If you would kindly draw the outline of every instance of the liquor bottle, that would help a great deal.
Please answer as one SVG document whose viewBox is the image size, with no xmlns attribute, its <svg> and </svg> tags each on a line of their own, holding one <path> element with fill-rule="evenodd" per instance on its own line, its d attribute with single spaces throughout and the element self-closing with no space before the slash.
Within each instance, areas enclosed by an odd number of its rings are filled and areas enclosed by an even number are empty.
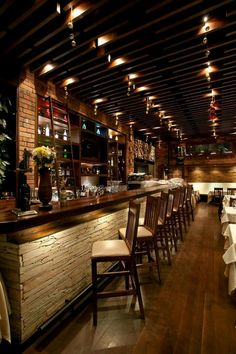
<svg viewBox="0 0 236 354">
<path fill-rule="evenodd" d="M 48 124 L 47 123 L 45 130 L 45 135 L 49 137 L 50 135 L 50 129 Z"/>
<path fill-rule="evenodd" d="M 67 150 L 68 149 L 64 148 L 63 153 L 63 158 L 67 159 L 68 155 L 67 154 Z"/>
<path fill-rule="evenodd" d="M 68 130 L 64 129 L 63 138 L 63 140 L 67 141 L 68 140 L 67 131 Z"/>
</svg>

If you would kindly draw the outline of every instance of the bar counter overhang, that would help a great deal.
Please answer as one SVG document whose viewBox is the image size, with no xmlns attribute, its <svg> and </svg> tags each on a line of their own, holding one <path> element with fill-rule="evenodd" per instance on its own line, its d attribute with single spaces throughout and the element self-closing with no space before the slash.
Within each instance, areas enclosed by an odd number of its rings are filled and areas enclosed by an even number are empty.
<svg viewBox="0 0 236 354">
<path fill-rule="evenodd" d="M 128 203 L 130 199 L 141 198 L 151 194 L 155 194 L 168 188 L 167 184 L 154 187 L 134 190 L 95 197 L 68 201 L 68 205 L 62 208 L 55 202 L 51 211 L 40 211 L 35 216 L 17 217 L 9 211 L 1 213 L 0 220 L 1 229 L 0 238 L 0 259 L 1 269 L 6 285 L 12 309 L 12 313 L 10 317 L 11 333 L 14 340 L 19 343 L 23 343 L 33 335 L 42 326 L 89 287 L 91 283 L 90 258 L 92 242 L 97 240 L 117 238 L 118 228 L 126 226 Z"/>
</svg>

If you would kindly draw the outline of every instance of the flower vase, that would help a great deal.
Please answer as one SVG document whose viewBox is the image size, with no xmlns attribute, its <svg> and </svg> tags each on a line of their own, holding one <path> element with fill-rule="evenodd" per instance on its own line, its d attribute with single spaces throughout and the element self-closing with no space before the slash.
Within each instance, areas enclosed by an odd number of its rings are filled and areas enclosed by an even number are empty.
<svg viewBox="0 0 236 354">
<path fill-rule="evenodd" d="M 42 204 L 39 207 L 40 210 L 47 210 L 47 211 L 52 209 L 52 205 L 48 203 L 51 201 L 52 197 L 52 191 L 51 180 L 50 171 L 49 169 L 45 167 L 46 168 L 41 168 L 39 171 L 40 176 L 40 180 L 38 190 L 38 198 Z"/>
</svg>

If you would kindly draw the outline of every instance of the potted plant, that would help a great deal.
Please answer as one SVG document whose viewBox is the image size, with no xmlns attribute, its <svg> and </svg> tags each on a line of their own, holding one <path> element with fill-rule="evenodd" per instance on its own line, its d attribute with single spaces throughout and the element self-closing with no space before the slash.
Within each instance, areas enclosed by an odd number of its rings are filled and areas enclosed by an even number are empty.
<svg viewBox="0 0 236 354">
<path fill-rule="evenodd" d="M 32 152 L 33 161 L 38 168 L 38 170 L 40 175 L 40 179 L 38 191 L 38 197 L 42 204 L 39 208 L 42 210 L 49 210 L 53 207 L 48 203 L 51 201 L 52 195 L 52 190 L 51 181 L 50 170 L 52 167 L 56 157 L 56 153 L 54 149 L 46 146 L 39 146 L 41 147 L 36 147 Z"/>
<path fill-rule="evenodd" d="M 11 106 L 11 102 L 10 99 L 0 93 L 0 186 L 2 185 L 6 178 L 6 172 L 7 168 L 10 163 L 9 160 L 9 156 L 7 146 L 7 142 L 12 139 L 11 138 L 6 132 L 7 124 L 6 117 L 9 112 L 9 107 Z"/>
</svg>

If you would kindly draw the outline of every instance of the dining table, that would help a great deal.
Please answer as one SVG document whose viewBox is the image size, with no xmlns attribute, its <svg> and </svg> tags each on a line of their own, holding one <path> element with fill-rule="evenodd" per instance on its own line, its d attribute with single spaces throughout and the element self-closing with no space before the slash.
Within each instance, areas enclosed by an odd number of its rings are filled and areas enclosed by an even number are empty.
<svg viewBox="0 0 236 354">
<path fill-rule="evenodd" d="M 236 195 L 231 195 L 227 194 L 225 195 L 224 195 L 222 203 L 223 203 L 223 206 L 227 207 L 231 206 L 230 204 L 235 200 L 236 203 Z"/>
<path fill-rule="evenodd" d="M 236 224 L 236 207 L 227 206 L 223 206 L 221 217 L 222 230 L 222 234 L 224 234 L 225 231 L 228 224 Z"/>
<path fill-rule="evenodd" d="M 225 230 L 223 235 L 225 238 L 225 242 L 224 247 L 225 251 L 223 255 L 223 259 L 226 265 L 225 269 L 224 274 L 228 279 L 228 291 L 229 295 L 232 295 L 236 293 L 236 224 L 228 224 Z"/>
</svg>

